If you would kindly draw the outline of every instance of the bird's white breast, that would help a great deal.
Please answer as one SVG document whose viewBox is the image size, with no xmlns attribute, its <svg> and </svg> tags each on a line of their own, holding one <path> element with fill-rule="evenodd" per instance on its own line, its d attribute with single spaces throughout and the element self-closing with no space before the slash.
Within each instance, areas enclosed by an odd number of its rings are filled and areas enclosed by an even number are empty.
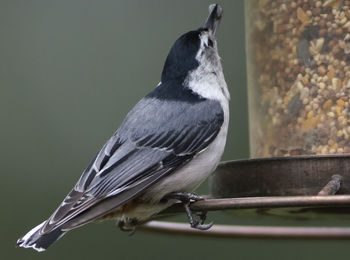
<svg viewBox="0 0 350 260">
<path fill-rule="evenodd" d="M 208 99 L 214 99 L 220 102 L 224 113 L 224 120 L 220 130 L 217 136 L 211 144 L 207 148 L 197 155 L 186 165 L 179 170 L 173 173 L 159 182 L 150 189 L 150 198 L 155 201 L 158 201 L 170 192 L 181 191 L 192 192 L 214 171 L 218 164 L 224 151 L 225 146 L 229 120 L 229 97 L 225 81 L 223 76 L 218 79 L 217 74 L 211 74 L 196 81 L 191 81 L 190 86 L 193 91 Z"/>
</svg>

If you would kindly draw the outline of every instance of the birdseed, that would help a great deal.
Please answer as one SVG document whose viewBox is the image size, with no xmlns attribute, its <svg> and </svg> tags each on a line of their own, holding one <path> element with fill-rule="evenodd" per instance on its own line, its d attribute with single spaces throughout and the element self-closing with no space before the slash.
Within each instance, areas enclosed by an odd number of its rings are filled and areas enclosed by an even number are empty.
<svg viewBox="0 0 350 260">
<path fill-rule="evenodd" d="M 248 73 L 248 89 L 249 93 L 251 156 L 256 157 L 285 156 L 319 154 L 339 154 L 350 153 L 350 1 L 332 0 L 319 1 L 307 0 L 290 1 L 286 0 L 256 0 L 246 2 L 247 63 Z"/>
</svg>

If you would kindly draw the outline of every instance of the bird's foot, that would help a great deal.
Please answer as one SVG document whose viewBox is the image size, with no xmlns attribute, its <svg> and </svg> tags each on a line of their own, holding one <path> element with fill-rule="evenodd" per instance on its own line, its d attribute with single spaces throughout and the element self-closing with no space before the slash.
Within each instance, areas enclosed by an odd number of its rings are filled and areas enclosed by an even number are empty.
<svg viewBox="0 0 350 260">
<path fill-rule="evenodd" d="M 121 231 L 125 232 L 129 232 L 129 236 L 133 235 L 136 231 L 136 224 L 135 226 L 132 222 L 128 223 L 130 222 L 126 222 L 123 220 L 119 220 L 117 223 L 117 224 Z"/>
<path fill-rule="evenodd" d="M 206 212 L 202 212 L 199 214 L 200 220 L 200 222 L 195 219 L 192 212 L 190 208 L 190 204 L 189 202 L 183 204 L 188 218 L 190 223 L 191 227 L 200 230 L 206 230 L 210 229 L 213 225 L 213 221 L 208 224 L 204 224 L 206 217 Z"/>
<path fill-rule="evenodd" d="M 175 199 L 180 201 L 183 203 L 187 202 L 196 201 L 204 200 L 205 198 L 194 193 L 186 192 L 174 192 L 165 196 L 165 199 Z"/>
<path fill-rule="evenodd" d="M 175 199 L 181 201 L 184 207 L 191 226 L 193 228 L 200 230 L 207 230 L 213 226 L 213 221 L 208 224 L 204 224 L 206 217 L 207 212 L 202 212 L 198 215 L 201 221 L 197 221 L 194 217 L 192 212 L 190 208 L 190 203 L 193 202 L 198 201 L 206 199 L 205 198 L 194 193 L 182 192 L 176 192 L 168 194 L 165 198 L 166 199 Z"/>
</svg>

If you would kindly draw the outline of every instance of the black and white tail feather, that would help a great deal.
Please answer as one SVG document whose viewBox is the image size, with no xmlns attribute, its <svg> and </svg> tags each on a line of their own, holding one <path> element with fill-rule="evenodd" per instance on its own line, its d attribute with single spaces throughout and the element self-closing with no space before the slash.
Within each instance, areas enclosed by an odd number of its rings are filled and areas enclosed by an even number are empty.
<svg viewBox="0 0 350 260">
<path fill-rule="evenodd" d="M 49 233 L 44 235 L 40 235 L 40 231 L 41 229 L 44 225 L 46 221 L 44 221 L 39 225 L 35 227 L 31 230 L 24 236 L 17 241 L 17 245 L 18 245 L 25 248 L 32 248 L 39 252 L 45 251 L 52 243 L 56 241 L 63 236 L 66 232 L 65 232 L 60 229 L 59 228 Z"/>
<path fill-rule="evenodd" d="M 128 114 L 120 127 L 91 162 L 74 187 L 50 218 L 34 228 L 16 242 L 18 246 L 43 251 L 67 232 L 92 221 L 100 219 L 110 213 L 119 212 L 122 220 L 135 219 L 141 223 L 171 204 L 160 204 L 163 197 L 171 192 L 184 191 L 192 191 L 214 170 L 222 155 L 226 140 L 228 120 L 228 104 L 229 96 L 224 79 L 216 45 L 215 32 L 221 18 L 222 10 L 218 4 L 210 6 L 210 14 L 203 28 L 183 34 L 173 45 L 165 62 L 160 83 L 155 90 L 142 99 Z M 134 199 L 141 201 L 142 211 L 135 210 L 124 214 L 121 207 Z"/>
</svg>

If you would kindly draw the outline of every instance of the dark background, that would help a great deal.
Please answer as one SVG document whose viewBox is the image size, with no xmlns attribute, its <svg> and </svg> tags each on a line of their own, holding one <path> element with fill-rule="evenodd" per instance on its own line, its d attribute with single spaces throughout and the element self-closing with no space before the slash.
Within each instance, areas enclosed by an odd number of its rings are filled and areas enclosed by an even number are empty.
<svg viewBox="0 0 350 260">
<path fill-rule="evenodd" d="M 88 162 L 120 124 L 126 114 L 136 102 L 155 87 L 159 83 L 161 70 L 169 48 L 179 35 L 202 25 L 208 13 L 207 9 L 211 1 L 49 1 L 1 0 L 0 5 L 0 117 L 1 121 L 0 150 L 2 179 L 1 184 L 1 259 L 94 259 L 101 257 L 111 259 L 201 259 L 223 258 L 242 259 L 323 259 L 340 256 L 346 257 L 350 249 L 349 241 L 292 241 L 194 238 L 189 237 L 151 234 L 139 232 L 131 237 L 121 231 L 111 221 L 100 224 L 91 224 L 69 233 L 41 255 L 33 251 L 15 248 L 17 238 L 48 217 L 75 183 Z M 229 135 L 223 160 L 249 157 L 244 37 L 244 1 L 221 1 L 224 11 L 224 17 L 218 32 L 219 48 L 226 78 L 231 95 L 231 118 Z M 259 218 L 248 218 L 220 213 L 211 213 L 208 217 L 218 223 L 245 224 L 272 224 Z M 208 186 L 206 182 L 200 189 L 199 193 L 208 193 Z M 273 224 L 285 223 L 278 221 Z M 180 220 L 187 220 L 182 216 Z"/>
</svg>

